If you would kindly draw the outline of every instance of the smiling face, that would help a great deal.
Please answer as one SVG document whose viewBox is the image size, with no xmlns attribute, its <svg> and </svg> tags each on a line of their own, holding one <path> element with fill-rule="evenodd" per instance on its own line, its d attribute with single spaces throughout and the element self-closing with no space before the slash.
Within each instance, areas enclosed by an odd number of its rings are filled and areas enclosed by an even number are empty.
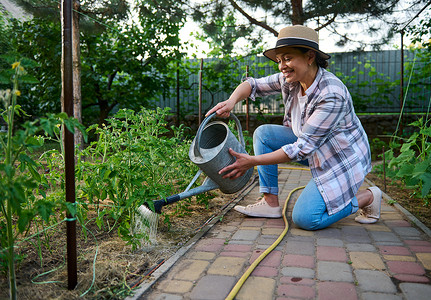
<svg viewBox="0 0 431 300">
<path fill-rule="evenodd" d="M 312 84 L 316 76 L 317 70 L 317 65 L 314 63 L 316 54 L 314 51 L 310 50 L 304 53 L 304 52 L 297 48 L 290 47 L 286 47 L 281 49 L 277 51 L 276 57 L 278 64 L 279 69 L 283 74 L 287 82 L 291 83 L 296 82 L 300 82 L 304 89 L 304 91 Z"/>
</svg>

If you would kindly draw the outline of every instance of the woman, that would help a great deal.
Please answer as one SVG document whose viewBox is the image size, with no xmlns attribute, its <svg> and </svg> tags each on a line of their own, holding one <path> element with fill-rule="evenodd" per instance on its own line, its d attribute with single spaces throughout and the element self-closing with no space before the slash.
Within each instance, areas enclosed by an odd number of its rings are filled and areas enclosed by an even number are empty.
<svg viewBox="0 0 431 300">
<path fill-rule="evenodd" d="M 278 195 L 278 179 L 277 164 L 294 161 L 309 165 L 312 174 L 312 178 L 300 195 L 292 211 L 292 220 L 298 226 L 307 230 L 315 230 L 324 228 L 354 213 L 361 207 L 362 213 L 354 219 L 361 223 L 375 223 L 379 220 L 382 192 L 376 187 L 371 187 L 366 190 L 358 191 L 371 167 L 371 157 L 367 136 L 359 120 L 355 114 L 350 94 L 344 84 L 334 75 L 326 70 L 330 56 L 319 49 L 317 32 L 307 27 L 297 25 L 284 28 L 279 32 L 276 47 L 263 52 L 265 56 L 278 64 L 280 73 L 258 79 L 248 78 L 236 88 L 228 100 L 219 103 L 206 114 L 215 113 L 221 117 L 228 117 L 235 104 L 244 99 L 281 93 L 285 107 L 284 125 L 264 125 L 257 128 L 253 138 L 255 156 L 237 153 L 230 149 L 230 153 L 236 157 L 236 162 L 221 170 L 219 174 L 226 173 L 223 177 L 234 179 L 242 175 L 250 168 L 257 166 L 263 198 L 255 204 L 245 206 L 235 206 L 236 210 L 248 216 L 278 218 L 282 216 Z"/>
</svg>

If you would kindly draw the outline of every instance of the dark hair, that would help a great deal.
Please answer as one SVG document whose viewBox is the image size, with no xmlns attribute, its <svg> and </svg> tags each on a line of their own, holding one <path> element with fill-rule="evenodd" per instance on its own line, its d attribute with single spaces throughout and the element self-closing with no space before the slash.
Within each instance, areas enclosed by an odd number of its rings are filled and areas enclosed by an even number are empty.
<svg viewBox="0 0 431 300">
<path fill-rule="evenodd" d="M 320 54 L 318 52 L 308 48 L 300 47 L 293 47 L 295 48 L 302 52 L 302 53 L 306 53 L 310 50 L 315 52 L 316 53 L 315 60 L 316 64 L 320 67 L 325 69 L 327 68 L 329 64 L 327 59 L 322 58 Z"/>
</svg>

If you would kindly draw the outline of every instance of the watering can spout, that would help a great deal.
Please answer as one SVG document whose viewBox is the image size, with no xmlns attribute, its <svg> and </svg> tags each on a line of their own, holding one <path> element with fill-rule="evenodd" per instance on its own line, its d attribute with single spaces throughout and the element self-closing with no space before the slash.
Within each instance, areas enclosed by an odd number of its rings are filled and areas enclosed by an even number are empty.
<svg viewBox="0 0 431 300">
<path fill-rule="evenodd" d="M 161 214 L 163 206 L 171 204 L 183 199 L 219 188 L 217 184 L 209 178 L 207 177 L 201 186 L 191 189 L 187 189 L 184 192 L 170 196 L 164 199 L 157 200 L 152 202 L 152 204 L 147 203 L 143 204 L 152 211 L 152 205 L 154 209 L 153 211 L 158 214 Z M 197 175 L 201 174 L 199 171 Z"/>
</svg>

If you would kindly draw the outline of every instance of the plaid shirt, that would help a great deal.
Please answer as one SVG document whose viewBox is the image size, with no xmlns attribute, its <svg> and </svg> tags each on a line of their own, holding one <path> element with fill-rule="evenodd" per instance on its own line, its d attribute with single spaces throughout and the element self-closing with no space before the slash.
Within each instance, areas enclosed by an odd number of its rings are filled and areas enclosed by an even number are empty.
<svg viewBox="0 0 431 300">
<path fill-rule="evenodd" d="M 371 160 L 370 149 L 367 136 L 358 118 L 355 114 L 351 96 L 344 84 L 333 74 L 320 67 L 312 85 L 306 91 L 308 99 L 301 117 L 302 134 L 295 143 L 281 147 L 292 161 L 299 161 L 308 159 L 313 178 L 325 202 L 329 216 L 346 207 L 355 196 L 367 173 L 371 171 Z M 285 108 L 285 113 L 283 125 L 291 127 L 292 123 L 290 109 L 293 101 L 298 101 L 298 95 L 301 87 L 299 82 L 288 84 L 281 73 L 273 75 L 258 79 L 252 78 L 246 78 L 252 88 L 250 98 L 260 97 L 273 94 L 281 93 Z"/>
</svg>

